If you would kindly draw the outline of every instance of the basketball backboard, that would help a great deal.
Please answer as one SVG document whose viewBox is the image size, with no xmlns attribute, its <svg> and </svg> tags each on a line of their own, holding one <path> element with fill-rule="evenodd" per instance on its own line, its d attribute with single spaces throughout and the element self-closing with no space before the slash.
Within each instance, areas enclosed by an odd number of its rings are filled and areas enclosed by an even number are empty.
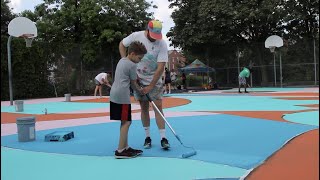
<svg viewBox="0 0 320 180">
<path fill-rule="evenodd" d="M 276 35 L 271 35 L 273 36 L 270 36 L 266 39 L 265 44 L 265 48 L 276 47 L 282 47 L 283 45 L 283 39 L 280 37 Z"/>
<path fill-rule="evenodd" d="M 25 37 L 32 38 L 37 37 L 37 28 L 34 22 L 29 19 L 25 17 L 17 17 L 10 21 L 10 22 L 8 26 L 8 34 L 14 37 Z"/>
</svg>

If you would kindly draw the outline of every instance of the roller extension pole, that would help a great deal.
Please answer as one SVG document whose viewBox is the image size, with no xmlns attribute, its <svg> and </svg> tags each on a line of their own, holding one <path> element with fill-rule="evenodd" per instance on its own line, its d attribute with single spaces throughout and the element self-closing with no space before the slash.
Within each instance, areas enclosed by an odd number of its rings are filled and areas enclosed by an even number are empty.
<svg viewBox="0 0 320 180">
<path fill-rule="evenodd" d="M 151 99 L 149 95 L 150 94 L 146 94 L 147 99 L 148 97 L 149 102 L 151 102 L 154 108 L 160 115 L 165 122 L 176 138 L 180 143 L 183 146 L 187 148 L 189 148 L 193 149 L 193 151 L 182 154 L 182 158 L 187 158 L 193 156 L 197 154 L 196 150 L 192 147 L 185 146 L 182 142 L 180 138 L 176 133 L 172 127 L 161 112 L 155 104 Z"/>
</svg>

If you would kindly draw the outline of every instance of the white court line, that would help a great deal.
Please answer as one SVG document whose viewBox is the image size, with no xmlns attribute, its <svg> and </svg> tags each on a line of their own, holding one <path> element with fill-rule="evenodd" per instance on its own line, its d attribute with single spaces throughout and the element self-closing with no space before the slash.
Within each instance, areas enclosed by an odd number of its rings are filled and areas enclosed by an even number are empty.
<svg viewBox="0 0 320 180">
<path fill-rule="evenodd" d="M 111 120 L 110 121 L 110 116 L 105 116 L 101 117 L 96 117 L 84 118 L 76 119 L 60 120 L 42 121 L 36 122 L 35 127 L 37 131 L 39 130 L 43 130 L 59 128 L 86 125 L 104 123 L 115 122 Z M 200 112 L 166 112 L 164 116 L 169 118 L 172 117 L 192 116 L 211 115 L 218 114 L 220 113 Z M 16 134 L 17 132 L 17 127 L 16 123 L 8 123 L 6 124 L 1 124 L 1 136 L 11 135 L 12 134 Z M 140 120 L 141 116 L 140 112 L 138 113 L 133 113 L 132 115 L 132 119 L 135 120 Z M 154 111 L 150 111 L 150 118 L 154 118 Z"/>
</svg>

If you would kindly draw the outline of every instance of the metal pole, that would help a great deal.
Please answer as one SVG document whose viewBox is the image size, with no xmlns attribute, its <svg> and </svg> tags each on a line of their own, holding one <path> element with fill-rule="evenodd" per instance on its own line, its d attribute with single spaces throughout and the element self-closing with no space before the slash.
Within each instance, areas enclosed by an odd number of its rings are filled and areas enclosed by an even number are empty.
<svg viewBox="0 0 320 180">
<path fill-rule="evenodd" d="M 237 53 L 238 67 L 238 74 L 240 74 L 240 67 L 239 63 L 240 55 L 239 48 Z"/>
<path fill-rule="evenodd" d="M 275 55 L 275 51 L 274 54 L 274 85 L 277 86 L 276 81 L 276 64 Z"/>
<path fill-rule="evenodd" d="M 7 42 L 8 59 L 8 66 L 9 82 L 9 87 L 10 101 L 10 105 L 13 105 L 13 99 L 12 84 L 12 78 L 11 63 L 11 44 L 12 36 L 10 35 Z"/>
<path fill-rule="evenodd" d="M 316 63 L 317 65 L 316 58 L 316 50 L 315 37 L 313 42 L 314 46 L 314 69 L 315 81 L 315 85 L 317 85 L 317 68 Z"/>
<path fill-rule="evenodd" d="M 283 87 L 282 80 L 283 79 L 282 74 L 282 64 L 281 51 L 280 52 L 280 81 L 281 89 Z"/>
</svg>

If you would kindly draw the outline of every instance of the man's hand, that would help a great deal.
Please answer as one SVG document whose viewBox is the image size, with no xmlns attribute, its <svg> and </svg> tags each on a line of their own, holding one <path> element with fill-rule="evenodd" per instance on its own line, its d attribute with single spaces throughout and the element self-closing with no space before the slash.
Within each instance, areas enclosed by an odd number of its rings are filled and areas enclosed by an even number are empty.
<svg viewBox="0 0 320 180">
<path fill-rule="evenodd" d="M 150 85 L 147 86 L 143 88 L 143 93 L 146 94 L 150 92 L 154 87 Z"/>
</svg>

